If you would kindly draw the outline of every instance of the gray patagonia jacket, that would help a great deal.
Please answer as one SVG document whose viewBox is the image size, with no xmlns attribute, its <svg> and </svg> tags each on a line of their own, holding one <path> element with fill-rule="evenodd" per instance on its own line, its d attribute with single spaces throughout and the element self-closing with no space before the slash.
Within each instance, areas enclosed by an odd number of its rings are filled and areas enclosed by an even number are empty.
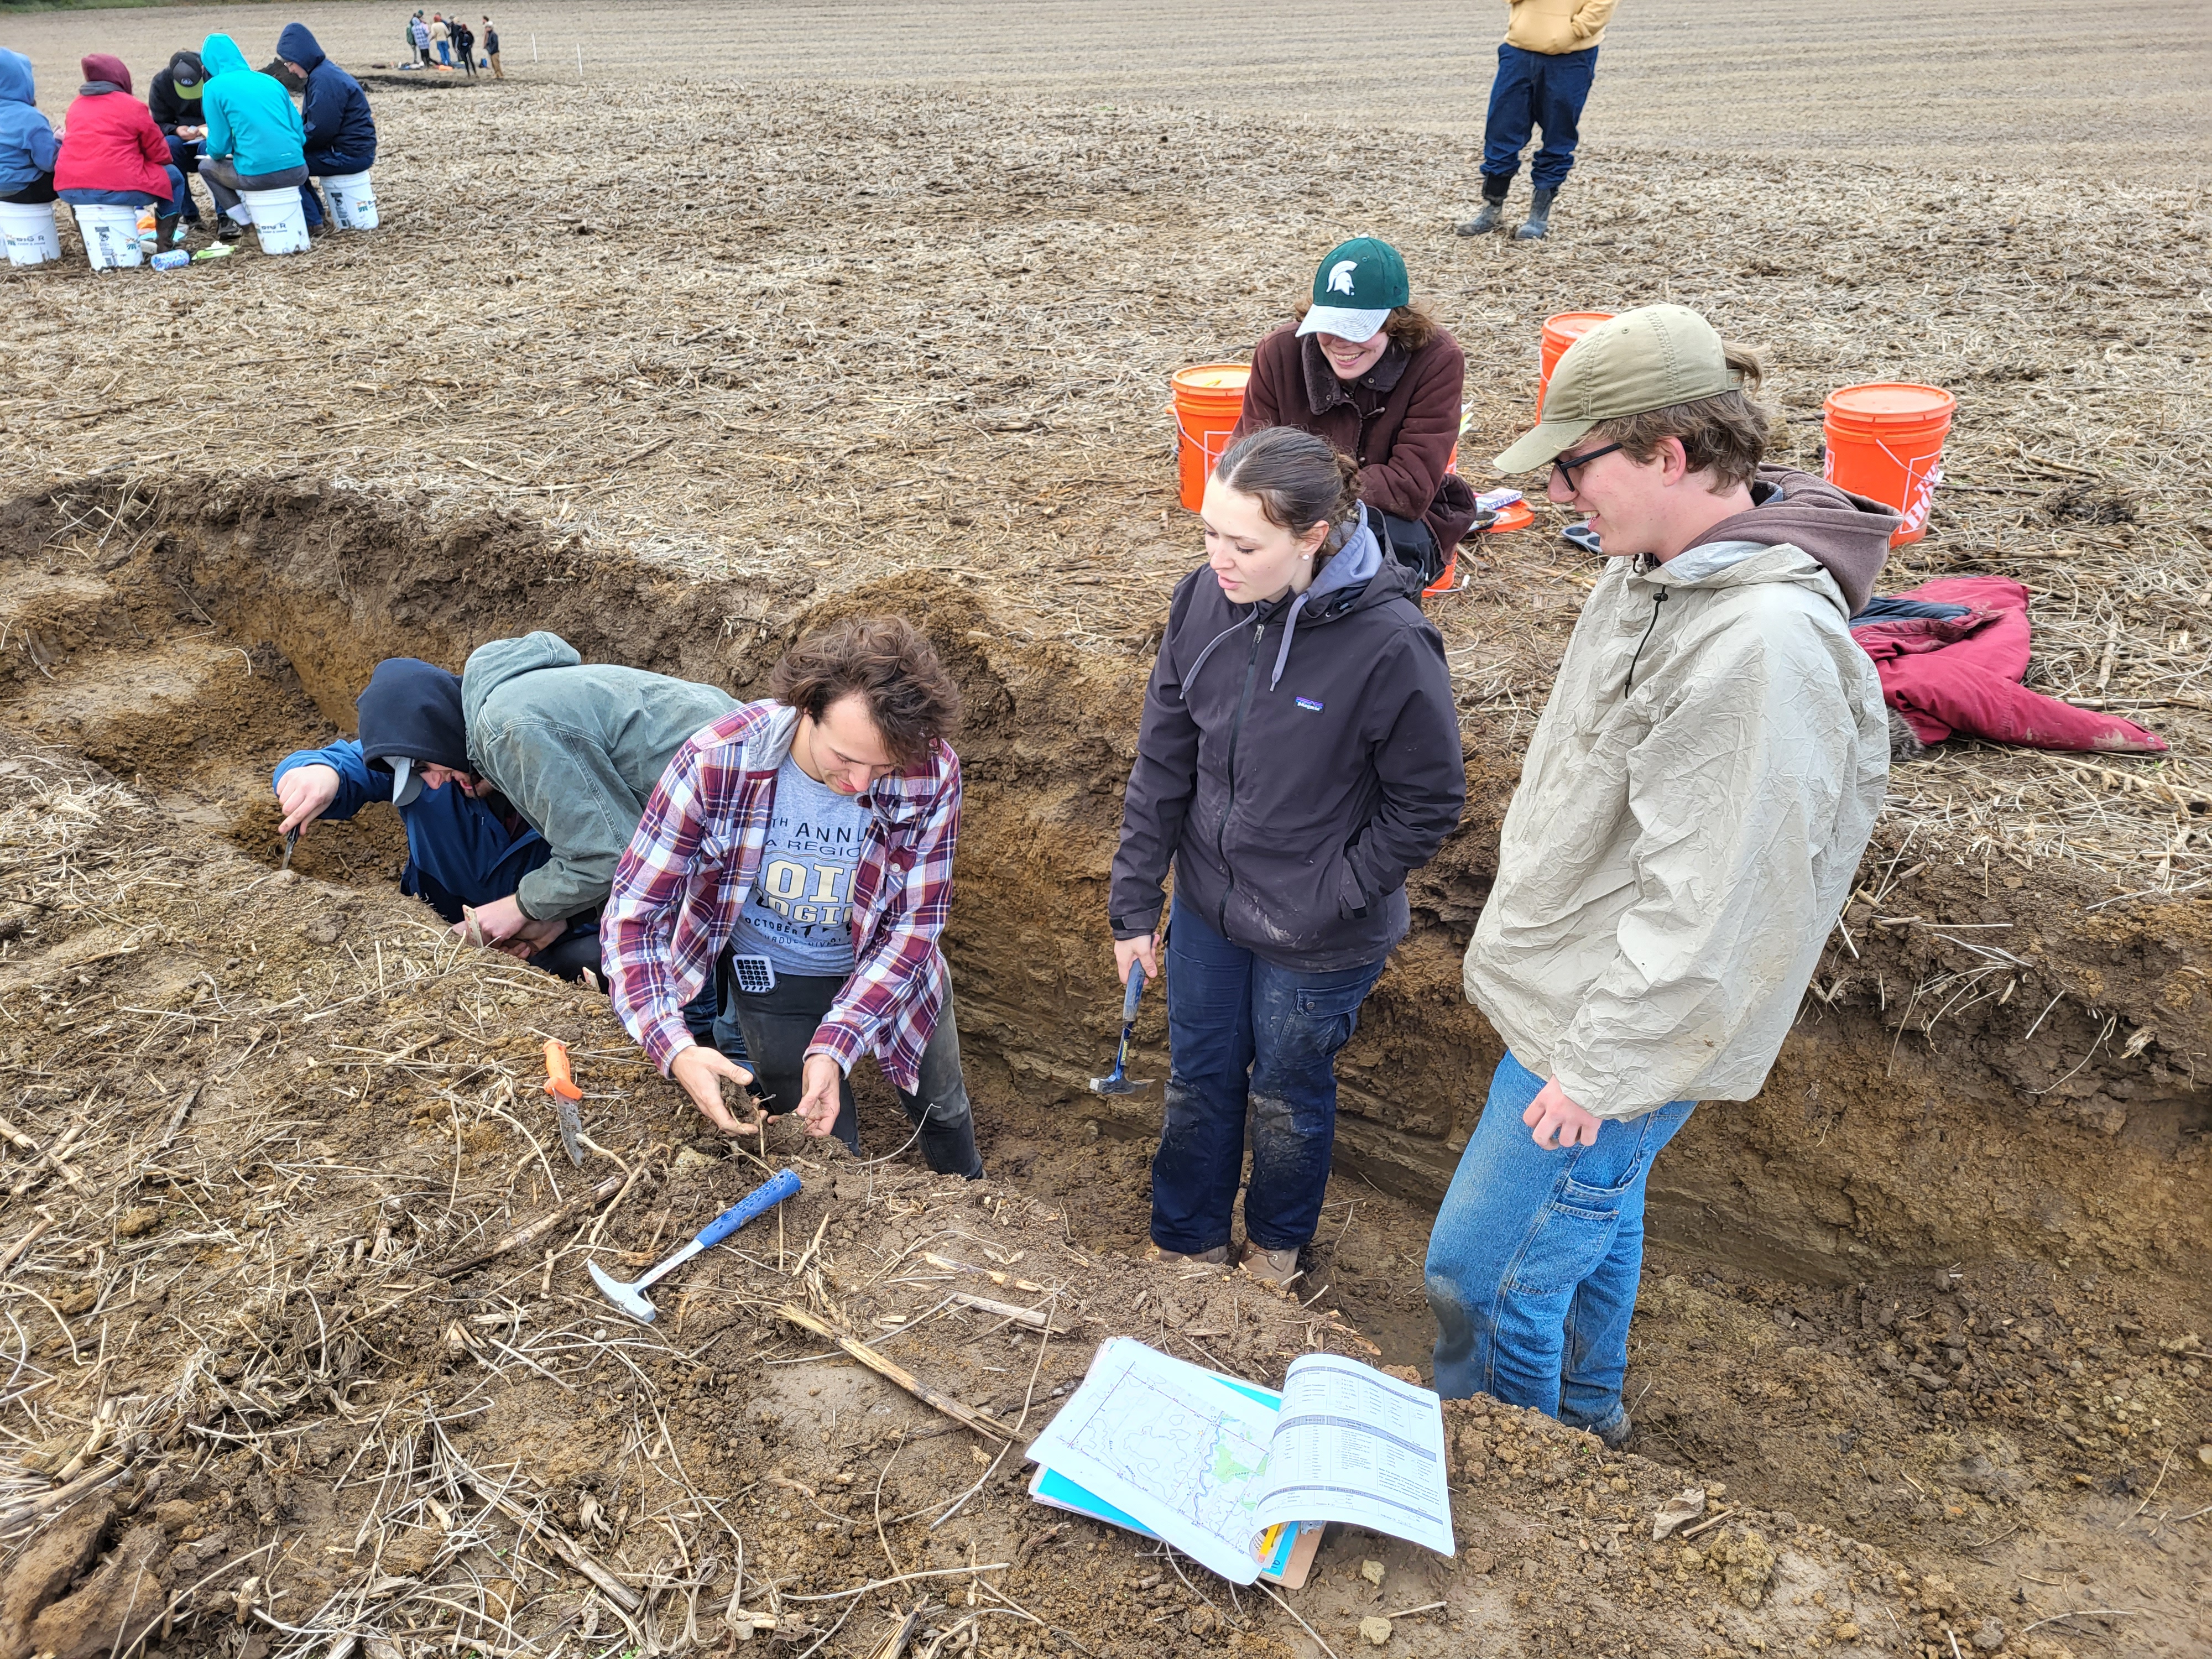
<svg viewBox="0 0 2212 1659">
<path fill-rule="evenodd" d="M 522 878 L 515 896 L 525 915 L 550 921 L 590 911 L 605 900 L 619 861 L 669 761 L 689 738 L 738 707 L 737 700 L 716 688 L 614 665 L 583 665 L 580 654 L 557 635 L 544 631 L 485 644 L 470 655 L 462 677 L 462 702 L 471 764 L 542 835 L 553 851 L 550 862 Z"/>
<path fill-rule="evenodd" d="M 1840 911 L 1884 798 L 1889 761 L 1886 708 L 1875 668 L 1846 626 L 1850 607 L 1827 561 L 1797 545 L 1729 538 L 1689 550 L 1666 563 L 1615 556 L 1586 601 L 1533 740 L 1502 830 L 1498 873 L 1464 960 L 1464 988 L 1519 1060 L 1600 1119 L 1631 1119 L 1674 1099 L 1748 1099 L 1761 1088 Z M 1896 515 L 1837 507 L 1830 537 L 1851 530 L 1864 542 L 1869 585 Z M 1722 527 L 1747 528 L 1756 512 Z"/>
</svg>

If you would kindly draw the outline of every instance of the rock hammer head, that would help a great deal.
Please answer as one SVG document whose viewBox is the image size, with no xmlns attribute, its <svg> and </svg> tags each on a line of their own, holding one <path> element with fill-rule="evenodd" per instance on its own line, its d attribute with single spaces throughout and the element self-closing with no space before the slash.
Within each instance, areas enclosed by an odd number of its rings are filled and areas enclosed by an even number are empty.
<svg viewBox="0 0 2212 1659">
<path fill-rule="evenodd" d="M 642 1322 L 652 1323 L 656 1318 L 658 1312 L 638 1283 L 617 1281 L 594 1262 L 588 1264 L 592 1278 L 601 1291 L 622 1310 Z"/>
</svg>

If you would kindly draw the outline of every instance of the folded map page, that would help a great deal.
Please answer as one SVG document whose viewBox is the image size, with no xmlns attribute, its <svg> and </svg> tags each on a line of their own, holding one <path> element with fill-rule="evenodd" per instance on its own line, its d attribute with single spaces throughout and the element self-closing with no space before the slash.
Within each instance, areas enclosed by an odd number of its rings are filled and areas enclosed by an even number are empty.
<svg viewBox="0 0 2212 1659">
<path fill-rule="evenodd" d="M 1267 1528 L 1280 1522 L 1339 1519 L 1453 1553 L 1443 1466 L 1442 1419 L 1436 1396 L 1336 1356 L 1312 1355 L 1293 1364 L 1280 1412 L 1207 1371 L 1124 1337 L 1102 1344 L 1082 1384 L 1029 1450 L 1028 1458 L 1072 1480 L 1233 1583 L 1251 1583 L 1261 1570 L 1255 1552 Z"/>
</svg>

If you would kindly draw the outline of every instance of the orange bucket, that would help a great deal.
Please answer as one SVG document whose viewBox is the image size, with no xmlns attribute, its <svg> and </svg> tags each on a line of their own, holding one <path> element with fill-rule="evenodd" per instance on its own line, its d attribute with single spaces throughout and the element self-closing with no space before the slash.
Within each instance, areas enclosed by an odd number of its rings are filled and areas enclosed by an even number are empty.
<svg viewBox="0 0 2212 1659">
<path fill-rule="evenodd" d="M 1186 368 L 1171 376 L 1172 403 L 1169 407 L 1178 425 L 1178 469 L 1182 506 L 1196 513 L 1201 507 L 1206 481 L 1227 446 L 1229 437 L 1241 416 L 1250 368 L 1242 363 L 1219 363 Z"/>
<path fill-rule="evenodd" d="M 1548 318 L 1541 327 L 1540 380 L 1536 408 L 1539 417 L 1548 381 L 1560 357 L 1580 337 L 1599 324 L 1612 319 L 1613 313 L 1591 311 L 1559 313 Z"/>
<path fill-rule="evenodd" d="M 1891 506 L 1904 514 L 1904 523 L 1890 539 L 1893 547 L 1917 541 L 1926 534 L 1934 489 L 1942 477 L 1941 456 L 1955 409 L 1954 396 L 1939 388 L 1911 383 L 1871 383 L 1842 388 L 1829 394 L 1824 403 L 1824 478 L 1840 488 Z"/>
</svg>

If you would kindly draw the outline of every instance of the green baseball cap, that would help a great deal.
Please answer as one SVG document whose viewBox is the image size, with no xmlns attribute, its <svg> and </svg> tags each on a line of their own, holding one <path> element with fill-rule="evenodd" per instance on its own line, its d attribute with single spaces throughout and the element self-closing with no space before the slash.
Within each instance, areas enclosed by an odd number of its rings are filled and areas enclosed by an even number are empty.
<svg viewBox="0 0 2212 1659">
<path fill-rule="evenodd" d="M 1360 236 L 1338 245 L 1322 259 L 1313 283 L 1311 307 L 1296 331 L 1301 336 L 1324 331 L 1353 342 L 1364 342 L 1382 327 L 1393 309 L 1410 304 L 1410 289 L 1403 259 L 1395 248 L 1377 238 Z"/>
<path fill-rule="evenodd" d="M 1603 422 L 1728 392 L 1741 383 L 1727 365 L 1722 339 L 1705 317 L 1685 307 L 1663 303 L 1626 312 L 1589 331 L 1560 356 L 1544 392 L 1540 423 L 1495 459 L 1496 469 L 1509 473 L 1531 471 L 1547 465 Z"/>
</svg>

